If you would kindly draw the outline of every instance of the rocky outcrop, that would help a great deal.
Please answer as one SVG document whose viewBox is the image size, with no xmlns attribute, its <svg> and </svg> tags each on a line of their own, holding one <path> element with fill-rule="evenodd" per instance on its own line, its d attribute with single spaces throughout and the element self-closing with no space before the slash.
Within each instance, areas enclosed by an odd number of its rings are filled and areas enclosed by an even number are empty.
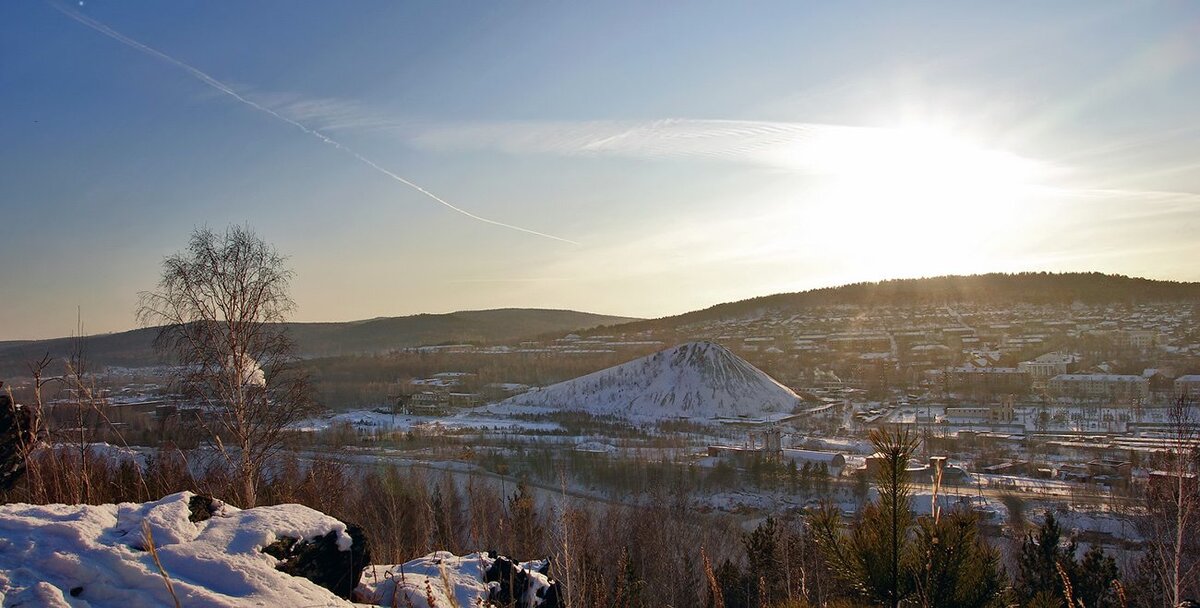
<svg viewBox="0 0 1200 608">
<path fill-rule="evenodd" d="M 551 579 L 547 585 L 535 585 L 531 574 L 536 573 L 549 578 L 549 559 L 535 568 L 524 567 L 506 557 L 489 554 L 494 560 L 483 576 L 486 583 L 496 583 L 491 589 L 489 600 L 499 606 L 510 606 L 517 608 L 560 608 L 561 602 L 558 582 Z"/>
<path fill-rule="evenodd" d="M 205 521 L 209 519 L 216 513 L 219 508 L 218 503 L 211 496 L 195 495 L 188 500 L 189 517 L 188 518 L 190 522 L 197 523 Z"/>
<path fill-rule="evenodd" d="M 353 598 L 356 602 L 379 606 L 410 606 L 414 608 L 427 608 L 453 606 L 494 606 L 506 608 L 560 608 L 563 604 L 560 585 L 549 577 L 549 560 L 520 563 L 492 552 L 458 556 L 442 550 L 402 564 L 369 566 Z"/>
<path fill-rule="evenodd" d="M 280 561 L 276 569 L 291 575 L 303 577 L 331 591 L 340 597 L 348 599 L 359 584 L 363 570 L 371 560 L 370 551 L 363 531 L 358 525 L 348 525 L 346 532 L 353 541 L 349 550 L 341 550 L 337 533 L 330 532 L 323 536 L 309 540 L 283 537 L 262 550 Z"/>
<path fill-rule="evenodd" d="M 23 446 L 31 446 L 36 439 L 32 430 L 35 426 L 34 414 L 30 409 L 13 403 L 3 388 L 4 383 L 0 380 L 0 491 L 7 491 L 12 489 L 25 472 L 25 462 Z"/>
</svg>

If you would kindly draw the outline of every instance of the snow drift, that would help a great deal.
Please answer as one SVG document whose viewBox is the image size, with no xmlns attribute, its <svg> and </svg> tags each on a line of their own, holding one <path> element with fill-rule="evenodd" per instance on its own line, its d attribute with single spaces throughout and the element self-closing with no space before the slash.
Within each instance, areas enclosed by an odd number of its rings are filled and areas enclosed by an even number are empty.
<svg viewBox="0 0 1200 608">
<path fill-rule="evenodd" d="M 17 504 L 0 506 L 0 604 L 55 607 L 86 606 L 157 607 L 175 605 L 143 536 L 143 522 L 148 524 L 160 561 L 182 606 L 243 606 L 247 605 L 336 606 L 349 604 L 328 590 L 304 578 L 292 576 L 276 569 L 280 561 L 261 550 L 282 538 L 315 539 L 332 534 L 340 550 L 349 550 L 352 540 L 343 522 L 301 505 L 279 505 L 242 510 L 214 501 L 211 518 L 194 523 L 189 503 L 194 495 L 186 491 L 143 504 L 73 505 L 39 505 Z"/>
<path fill-rule="evenodd" d="M 362 581 L 355 595 L 356 601 L 383 606 L 409 606 L 413 608 L 497 606 L 515 606 L 521 608 L 559 608 L 560 602 L 556 583 L 545 574 L 547 562 L 528 562 L 517 564 L 504 557 L 492 554 L 474 553 L 460 557 L 442 550 L 401 565 L 370 566 L 364 571 Z"/>
<path fill-rule="evenodd" d="M 720 345 L 705 341 L 685 344 L 582 377 L 518 395 L 492 406 L 493 411 L 518 411 L 523 406 L 584 411 L 596 415 L 612 415 L 633 419 L 689 418 L 694 419 L 735 418 L 770 418 L 792 413 L 801 400 L 795 393 L 746 361 Z"/>
<path fill-rule="evenodd" d="M 305 570 L 297 547 L 322 547 L 328 565 L 330 554 L 348 553 L 358 559 L 366 553 L 360 530 L 312 509 L 294 504 L 241 509 L 187 491 L 142 504 L 66 505 L 0 505 L 0 605 L 56 608 L 109 606 L 127 608 L 174 606 L 175 602 L 149 548 L 142 526 L 149 526 L 154 548 L 180 605 L 214 607 L 253 606 L 346 606 L 363 605 L 429 607 L 470 607 L 561 608 L 557 583 L 548 577 L 548 562 L 516 563 L 503 556 L 476 553 L 460 557 L 441 551 L 404 564 L 367 566 L 357 588 L 340 591 L 355 604 L 313 581 L 342 575 L 347 568 L 344 562 L 324 566 L 323 577 L 288 571 Z"/>
</svg>

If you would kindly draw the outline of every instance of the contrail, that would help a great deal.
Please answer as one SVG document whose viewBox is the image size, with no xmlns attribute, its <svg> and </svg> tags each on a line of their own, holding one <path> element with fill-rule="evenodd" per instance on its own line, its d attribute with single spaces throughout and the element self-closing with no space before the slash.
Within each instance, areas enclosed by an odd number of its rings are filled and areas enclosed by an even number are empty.
<svg viewBox="0 0 1200 608">
<path fill-rule="evenodd" d="M 518 226 L 482 217 L 452 204 L 417 184 L 387 169 L 345 145 L 316 130 L 245 97 L 229 86 L 204 72 L 163 52 L 128 37 L 100 22 L 48 0 L 48 4 L 71 19 L 129 47 L 180 68 L 201 82 L 243 104 L 299 129 L 305 133 L 349 154 L 357 160 L 380 173 L 415 190 L 451 210 L 477 221 L 562 242 L 578 245 L 576 241 Z"/>
</svg>

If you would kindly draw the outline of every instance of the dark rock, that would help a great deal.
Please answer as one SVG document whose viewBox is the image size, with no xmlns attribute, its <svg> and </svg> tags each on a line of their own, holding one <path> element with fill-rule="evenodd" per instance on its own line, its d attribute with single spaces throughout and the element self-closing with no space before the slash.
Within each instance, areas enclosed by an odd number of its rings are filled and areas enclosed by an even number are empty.
<svg viewBox="0 0 1200 608">
<path fill-rule="evenodd" d="M 215 501 L 212 497 L 200 495 L 195 495 L 190 498 L 188 506 L 190 512 L 189 521 L 196 523 L 208 520 L 215 514 Z"/>
<path fill-rule="evenodd" d="M 528 586 L 528 575 L 515 563 L 507 557 L 498 556 L 485 573 L 484 582 L 496 582 L 500 585 L 489 594 L 489 600 L 504 606 L 514 605 L 517 599 Z"/>
<path fill-rule="evenodd" d="M 82 594 L 83 590 L 83 586 L 72 587 L 69 591 L 70 597 L 78 597 Z"/>
<path fill-rule="evenodd" d="M 3 389 L 3 382 L 0 380 L 0 491 L 7 491 L 12 489 L 25 472 L 25 461 L 22 446 L 32 446 L 37 440 L 32 430 L 37 426 L 34 412 L 28 408 L 13 404 L 10 398 Z"/>
<path fill-rule="evenodd" d="M 489 601 L 501 606 L 510 606 L 514 608 L 533 608 L 524 600 L 530 585 L 530 576 L 527 571 L 507 557 L 499 556 L 485 573 L 484 580 L 489 583 L 494 582 L 499 584 L 489 595 Z M 539 589 L 536 596 L 541 599 L 538 608 L 561 608 L 560 592 L 557 581 L 551 581 L 549 588 Z M 547 574 L 549 570 L 549 559 L 538 571 L 544 570 Z"/>
<path fill-rule="evenodd" d="M 538 608 L 559 608 L 564 605 L 560 593 L 560 587 L 557 581 L 551 581 L 549 586 L 543 589 L 539 589 L 537 594 L 541 601 Z"/>
<path fill-rule="evenodd" d="M 301 576 L 328 589 L 340 597 L 348 599 L 359 582 L 364 568 L 370 563 L 370 552 L 365 535 L 359 526 L 349 524 L 347 531 L 353 542 L 349 551 L 339 551 L 337 544 L 337 535 L 334 531 L 312 540 L 305 540 L 283 537 L 261 550 L 281 561 L 275 569 L 296 576 Z"/>
</svg>

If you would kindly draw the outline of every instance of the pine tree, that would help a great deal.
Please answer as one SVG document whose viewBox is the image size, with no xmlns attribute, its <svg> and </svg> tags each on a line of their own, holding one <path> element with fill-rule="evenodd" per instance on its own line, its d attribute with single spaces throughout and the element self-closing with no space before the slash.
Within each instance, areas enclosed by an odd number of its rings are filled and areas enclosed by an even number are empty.
<svg viewBox="0 0 1200 608">
<path fill-rule="evenodd" d="M 536 506 L 536 501 L 526 481 L 522 479 L 518 484 L 517 490 L 508 500 L 509 529 L 512 535 L 510 545 L 512 557 L 521 560 L 535 559 L 541 556 L 542 552 L 544 531 L 539 519 Z"/>
<path fill-rule="evenodd" d="M 907 463 L 916 450 L 916 442 L 905 433 L 898 431 L 894 433 L 874 432 L 871 437 L 877 452 L 876 480 L 880 499 L 863 507 L 847 533 L 841 532 L 841 513 L 834 505 L 827 505 L 808 518 L 813 540 L 819 548 L 833 574 L 860 598 L 874 605 L 896 606 L 913 601 L 928 607 L 982 607 L 996 605 L 999 601 L 1002 584 L 998 555 L 979 537 L 977 517 L 968 511 L 953 511 L 947 514 L 915 519 L 911 510 Z"/>
<path fill-rule="evenodd" d="M 815 539 L 835 574 L 866 600 L 896 608 L 913 590 L 914 549 L 910 533 L 914 521 L 910 505 L 911 488 L 906 470 L 908 461 L 916 451 L 916 442 L 905 432 L 899 431 L 890 434 L 882 431 L 872 431 L 871 438 L 878 456 L 878 468 L 876 475 L 879 497 L 877 502 L 867 504 L 859 513 L 847 537 L 841 533 L 841 514 L 834 506 L 828 505 L 810 517 Z"/>
<path fill-rule="evenodd" d="M 751 595 L 748 586 L 749 576 L 730 560 L 726 559 L 715 571 L 715 577 L 720 588 L 722 597 L 725 605 L 717 608 L 747 608 L 751 606 L 750 599 Z"/>
<path fill-rule="evenodd" d="M 966 509 L 957 509 L 936 517 L 921 518 L 917 540 L 918 554 L 924 556 L 922 571 L 917 574 L 917 591 L 921 605 L 930 608 L 979 608 L 998 605 L 1003 584 L 998 555 L 978 534 L 978 516 Z"/>
<path fill-rule="evenodd" d="M 754 598 L 752 605 L 766 606 L 782 598 L 785 593 L 784 584 L 786 576 L 779 542 L 778 525 L 773 517 L 768 516 L 766 520 L 743 538 L 743 542 L 749 567 L 747 575 L 751 580 L 752 597 Z M 766 582 L 761 590 L 758 584 L 760 579 Z"/>
<path fill-rule="evenodd" d="M 1015 591 L 1023 602 L 1030 602 L 1038 595 L 1047 595 L 1061 602 L 1065 601 L 1062 581 L 1058 571 L 1058 563 L 1069 571 L 1075 562 L 1076 543 L 1072 540 L 1063 546 L 1061 530 L 1052 512 L 1047 511 L 1044 522 L 1038 531 L 1036 538 L 1029 534 L 1023 541 L 1018 559 L 1018 570 Z"/>
<path fill-rule="evenodd" d="M 1089 608 L 1118 608 L 1120 605 L 1112 582 L 1119 579 L 1119 571 L 1114 558 L 1106 553 L 1101 547 L 1093 545 L 1086 553 L 1073 574 L 1072 580 L 1074 597 Z"/>
</svg>

